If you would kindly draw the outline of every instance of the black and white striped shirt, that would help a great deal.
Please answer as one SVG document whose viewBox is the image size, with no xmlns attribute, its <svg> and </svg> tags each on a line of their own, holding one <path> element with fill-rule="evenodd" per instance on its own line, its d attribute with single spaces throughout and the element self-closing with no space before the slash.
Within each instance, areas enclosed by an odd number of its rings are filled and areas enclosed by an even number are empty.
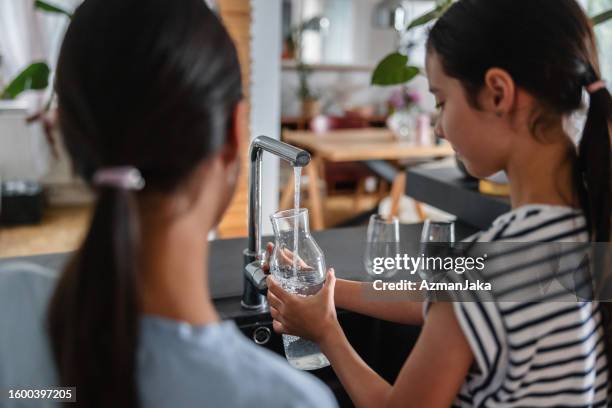
<svg viewBox="0 0 612 408">
<path fill-rule="evenodd" d="M 495 260 L 498 266 L 488 280 L 494 284 L 495 301 L 458 301 L 453 303 L 456 317 L 473 352 L 475 359 L 473 368 L 468 375 L 454 404 L 460 407 L 608 407 L 608 372 L 602 316 L 599 303 L 595 301 L 567 300 L 568 291 L 561 288 L 556 280 L 545 288 L 541 287 L 543 263 L 533 262 L 528 258 L 533 254 L 507 252 Z M 501 216 L 487 230 L 467 239 L 473 243 L 495 242 L 550 243 L 588 242 L 585 218 L 580 211 L 566 207 L 539 205 L 528 205 Z M 546 293 L 545 298 L 533 302 L 517 297 L 517 290 L 535 277 L 541 293 Z"/>
</svg>

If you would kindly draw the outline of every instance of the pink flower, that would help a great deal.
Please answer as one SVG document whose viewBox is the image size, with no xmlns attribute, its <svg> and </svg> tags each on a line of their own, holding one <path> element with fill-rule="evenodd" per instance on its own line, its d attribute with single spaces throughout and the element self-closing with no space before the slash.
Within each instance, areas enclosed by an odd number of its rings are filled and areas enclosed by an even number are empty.
<svg viewBox="0 0 612 408">
<path fill-rule="evenodd" d="M 398 88 L 392 92 L 389 102 L 393 107 L 395 110 L 399 110 L 405 107 L 406 106 L 406 102 L 404 98 L 404 93 L 403 88 Z"/>
<path fill-rule="evenodd" d="M 407 109 L 417 105 L 421 102 L 421 97 L 419 93 L 404 86 L 402 86 L 394 90 L 389 99 L 390 105 L 396 110 Z"/>
<path fill-rule="evenodd" d="M 419 104 L 421 101 L 421 97 L 419 93 L 417 91 L 413 90 L 407 90 L 406 95 L 407 96 L 406 99 L 410 101 L 413 104 Z"/>
</svg>

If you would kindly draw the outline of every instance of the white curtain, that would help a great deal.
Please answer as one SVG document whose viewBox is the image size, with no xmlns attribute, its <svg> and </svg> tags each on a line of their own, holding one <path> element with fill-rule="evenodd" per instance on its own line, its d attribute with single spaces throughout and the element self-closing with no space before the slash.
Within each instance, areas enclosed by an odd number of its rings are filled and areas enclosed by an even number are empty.
<svg viewBox="0 0 612 408">
<path fill-rule="evenodd" d="M 45 61 L 54 71 L 60 46 L 69 18 L 60 14 L 44 12 L 34 8 L 34 0 L 0 0 L 0 53 L 2 60 L 0 67 L 0 81 L 3 87 L 28 65 L 36 61 Z M 51 86 L 46 92 L 30 91 L 19 96 L 17 101 L 5 101 L 0 104 L 0 179 L 9 180 L 14 179 L 37 180 L 47 173 L 50 166 L 49 148 L 40 122 L 26 123 L 26 117 L 30 114 L 37 112 L 48 99 L 51 92 Z M 51 3 L 71 12 L 80 0 L 58 0 Z"/>
<path fill-rule="evenodd" d="M 35 61 L 45 61 L 53 71 L 55 67 L 61 42 L 67 25 L 69 21 L 68 17 L 60 14 L 44 12 L 34 8 L 34 0 L 0 0 L 0 53 L 2 60 L 0 67 L 0 82 L 6 84 L 16 75 L 31 63 Z M 33 92 L 24 94 L 21 98 L 27 100 L 30 110 L 36 110 L 45 99 L 45 96 Z M 57 0 L 49 2 L 71 12 L 81 0 Z"/>
</svg>

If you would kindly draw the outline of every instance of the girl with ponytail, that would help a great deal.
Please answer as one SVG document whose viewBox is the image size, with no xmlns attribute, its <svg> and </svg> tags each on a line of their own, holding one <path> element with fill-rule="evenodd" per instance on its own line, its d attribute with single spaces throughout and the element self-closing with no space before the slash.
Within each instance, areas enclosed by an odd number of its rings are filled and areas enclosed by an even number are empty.
<svg viewBox="0 0 612 408">
<path fill-rule="evenodd" d="M 336 406 L 330 391 L 317 379 L 292 369 L 283 359 L 259 347 L 243 336 L 232 321 L 222 321 L 215 309 L 208 288 L 208 234 L 220 220 L 235 188 L 239 163 L 238 142 L 246 136 L 246 110 L 242 97 L 240 68 L 235 47 L 219 19 L 202 0 L 85 0 L 75 12 L 61 48 L 56 79 L 60 128 L 76 171 L 96 192 L 95 208 L 85 239 L 60 276 L 23 264 L 0 271 L 0 392 L 9 388 L 75 387 L 75 407 L 307 407 Z M 21 403 L 1 396 L 0 405 Z"/>
<path fill-rule="evenodd" d="M 331 279 L 328 292 L 303 299 L 285 292 L 270 278 L 268 297 L 276 331 L 317 340 L 357 407 L 559 407 L 607 407 L 612 400 L 608 398 L 612 350 L 609 304 L 611 286 L 593 284 L 593 296 L 582 298 L 564 288 L 540 286 L 542 276 L 546 276 L 551 259 L 538 257 L 537 251 L 512 252 L 509 244 L 518 242 L 530 249 L 541 243 L 564 249 L 563 243 L 604 248 L 610 253 L 611 183 L 610 172 L 612 100 L 598 66 L 597 49 L 591 24 L 576 0 L 458 0 L 432 27 L 427 44 L 427 76 L 440 111 L 436 132 L 451 143 L 472 175 L 483 178 L 504 170 L 510 182 L 512 211 L 497 218 L 490 228 L 467 239 L 471 246 L 495 243 L 501 252 L 495 254 L 499 270 L 484 269 L 480 275 L 494 287 L 489 295 L 473 294 L 471 301 L 439 302 L 425 301 L 424 316 L 418 303 L 364 300 L 368 284 Z M 334 306 L 398 322 L 423 324 L 421 334 L 393 385 L 373 372 L 352 349 L 337 321 Z M 599 278 L 609 272 L 611 260 L 595 256 L 583 258 L 568 271 L 582 277 L 585 266 Z M 582 108 L 585 95 L 589 106 L 585 124 L 577 146 L 568 131 L 565 119 Z M 538 301 L 529 301 L 519 296 L 520 290 L 534 283 Z M 551 260 L 559 266 L 566 253 L 560 252 Z"/>
</svg>

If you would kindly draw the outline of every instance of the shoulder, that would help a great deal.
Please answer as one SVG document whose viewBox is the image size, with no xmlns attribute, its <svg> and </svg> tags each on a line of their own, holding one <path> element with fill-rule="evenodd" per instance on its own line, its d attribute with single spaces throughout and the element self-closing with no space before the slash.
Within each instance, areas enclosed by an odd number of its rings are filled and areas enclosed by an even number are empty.
<svg viewBox="0 0 612 408">
<path fill-rule="evenodd" d="M 455 315 L 474 354 L 478 373 L 473 373 L 467 383 L 480 384 L 473 396 L 476 405 L 483 402 L 484 395 L 494 395 L 502 386 L 513 392 L 517 382 L 508 380 L 530 372 L 530 362 L 537 361 L 543 368 L 562 360 L 560 353 L 576 360 L 571 364 L 579 364 L 580 353 L 591 350 L 580 339 L 586 338 L 597 324 L 598 313 L 589 302 L 576 302 L 583 262 L 582 252 L 574 249 L 583 247 L 588 240 L 584 216 L 581 211 L 565 207 L 537 205 L 523 207 L 501 216 L 487 230 L 470 237 L 467 241 L 474 252 L 488 254 L 485 269 L 476 276 L 492 284 L 492 292 L 475 297 L 485 301 L 454 302 Z M 546 355 L 541 353 L 547 347 L 550 352 Z"/>
<path fill-rule="evenodd" d="M 284 358 L 250 342 L 246 339 L 241 339 L 245 344 L 245 354 L 250 354 L 254 359 L 253 363 L 245 364 L 243 369 L 262 379 L 261 387 L 267 387 L 272 391 L 265 398 L 267 404 L 279 403 L 281 401 L 286 401 L 282 405 L 298 407 L 336 407 L 335 399 L 329 388 L 325 385 L 312 374 L 298 370 L 290 366 Z"/>
<path fill-rule="evenodd" d="M 189 406 L 205 397 L 211 406 L 245 406 L 249 405 L 273 407 L 335 407 L 336 403 L 329 389 L 312 375 L 294 369 L 281 357 L 250 342 L 237 328 L 233 322 L 226 321 L 219 324 L 201 328 L 159 327 L 153 330 L 151 326 L 142 336 L 144 341 L 139 362 L 140 379 L 144 399 L 151 402 L 153 406 L 158 406 L 157 401 L 165 400 L 176 405 Z M 149 326 L 156 325 L 161 322 L 148 322 Z"/>
<path fill-rule="evenodd" d="M 581 239 L 586 235 L 586 220 L 581 210 L 568 207 L 545 205 L 528 205 L 516 209 L 498 217 L 487 230 L 474 235 L 465 241 L 487 242 L 498 241 L 543 241 L 548 242 Z"/>
<path fill-rule="evenodd" d="M 55 385 L 55 375 L 54 366 L 45 333 L 45 321 L 47 305 L 56 283 L 57 278 L 55 273 L 39 265 L 22 262 L 12 262 L 0 264 L 0 361 L 6 363 L 0 369 L 0 387 L 19 385 L 24 386 Z"/>
<path fill-rule="evenodd" d="M 0 264 L 0 301 L 4 306 L 0 310 L 12 309 L 16 310 L 17 308 L 36 309 L 44 308 L 56 284 L 58 276 L 56 272 L 34 263 L 19 261 L 7 262 Z"/>
</svg>

